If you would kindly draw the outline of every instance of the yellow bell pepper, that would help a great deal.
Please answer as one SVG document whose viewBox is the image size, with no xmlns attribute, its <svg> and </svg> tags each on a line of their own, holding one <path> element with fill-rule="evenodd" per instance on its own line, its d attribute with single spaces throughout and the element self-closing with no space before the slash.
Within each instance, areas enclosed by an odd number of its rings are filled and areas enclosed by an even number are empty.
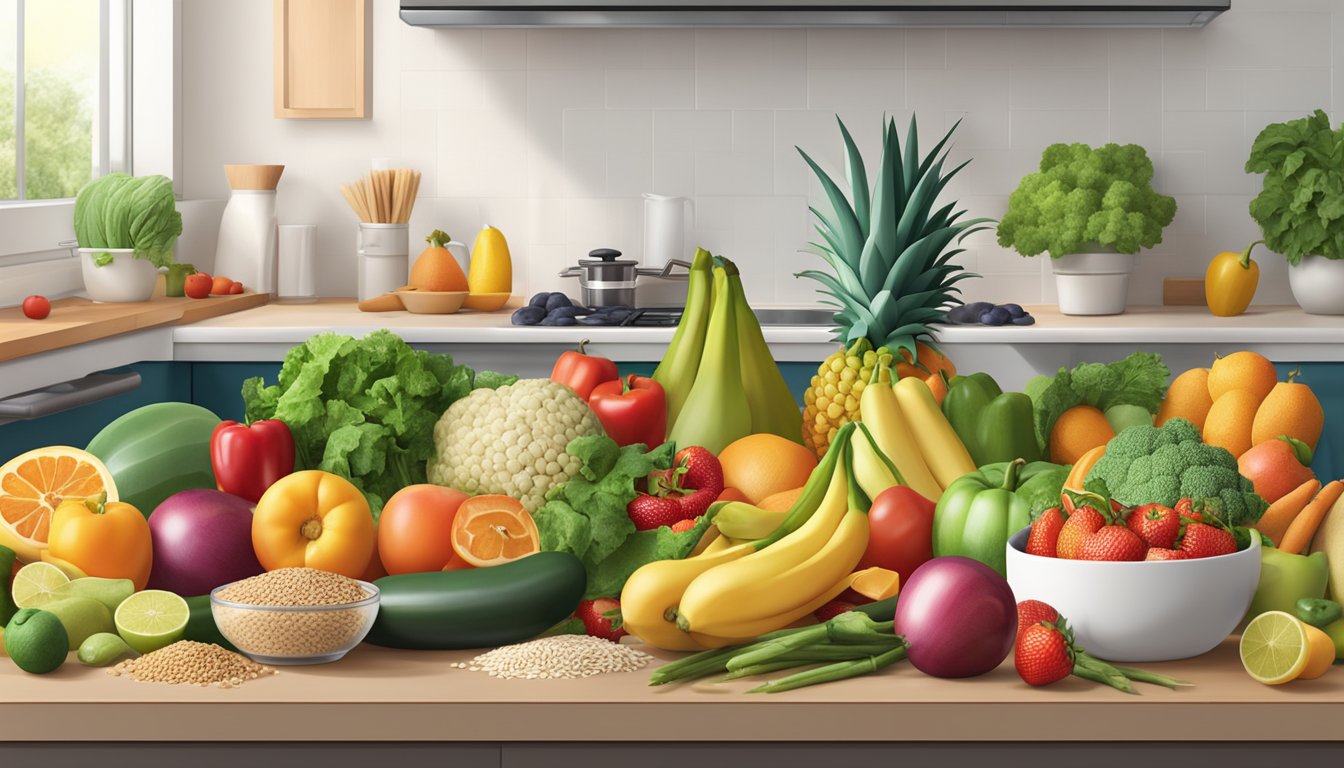
<svg viewBox="0 0 1344 768">
<path fill-rule="evenodd" d="M 1256 241 L 1240 253 L 1227 251 L 1220 253 L 1211 260 L 1206 273 L 1205 284 L 1206 302 L 1213 315 L 1223 317 L 1239 315 L 1247 309 L 1257 289 L 1259 277 L 1259 265 L 1249 257 L 1252 249 L 1265 241 Z"/>
<path fill-rule="evenodd" d="M 288 567 L 306 567 L 335 572 L 351 578 L 361 578 L 374 554 L 376 534 L 370 507 L 360 490 L 343 477 L 318 470 L 306 470 L 285 476 L 269 487 L 258 502 L 253 514 L 252 541 L 259 562 L 267 571 Z"/>
</svg>

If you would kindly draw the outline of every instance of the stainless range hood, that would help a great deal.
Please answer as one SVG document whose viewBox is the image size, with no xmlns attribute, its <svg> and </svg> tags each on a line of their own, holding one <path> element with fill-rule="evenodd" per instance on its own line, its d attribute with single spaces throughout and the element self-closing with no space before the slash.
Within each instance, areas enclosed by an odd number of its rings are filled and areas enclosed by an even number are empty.
<svg viewBox="0 0 1344 768">
<path fill-rule="evenodd" d="M 1193 0 L 1189 2 L 1163 2 L 1155 0 L 887 0 L 671 0 L 400 0 L 400 17 L 410 25 L 436 27 L 866 27 L 1202 27 L 1220 13 L 1229 9 L 1231 0 Z"/>
</svg>

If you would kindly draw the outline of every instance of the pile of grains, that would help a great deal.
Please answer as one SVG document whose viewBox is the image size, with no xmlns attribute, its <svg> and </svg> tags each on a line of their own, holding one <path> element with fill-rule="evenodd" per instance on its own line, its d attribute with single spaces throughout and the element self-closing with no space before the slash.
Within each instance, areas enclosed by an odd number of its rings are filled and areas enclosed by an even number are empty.
<svg viewBox="0 0 1344 768">
<path fill-rule="evenodd" d="M 312 658 L 342 653 L 358 643 L 367 632 L 376 615 L 376 605 L 346 609 L 300 610 L 267 610 L 309 606 L 341 606 L 365 600 L 370 595 L 357 581 L 338 574 L 311 568 L 282 568 L 235 582 L 217 594 L 218 599 L 257 608 L 242 608 L 217 604 L 211 607 L 220 630 L 232 643 L 252 656 L 286 658 Z"/>
<path fill-rule="evenodd" d="M 312 568 L 299 567 L 295 568 L 282 568 L 238 581 L 218 593 L 218 598 L 225 601 L 256 606 L 277 606 L 337 605 L 358 602 L 368 597 L 368 593 L 357 581 L 336 573 Z"/>
<path fill-rule="evenodd" d="M 645 667 L 653 657 L 636 649 L 600 638 L 584 635 L 558 635 L 514 645 L 504 646 L 475 657 L 470 663 L 454 663 L 455 668 L 486 672 L 493 677 L 516 679 L 567 679 L 584 678 L 599 674 L 634 671 Z"/>
<path fill-rule="evenodd" d="M 128 677 L 139 682 L 154 682 L 208 686 L 212 684 L 222 688 L 234 688 L 249 680 L 277 673 L 273 669 L 253 662 L 242 656 L 217 645 L 183 640 L 137 658 L 123 661 L 107 670 L 108 675 Z"/>
</svg>

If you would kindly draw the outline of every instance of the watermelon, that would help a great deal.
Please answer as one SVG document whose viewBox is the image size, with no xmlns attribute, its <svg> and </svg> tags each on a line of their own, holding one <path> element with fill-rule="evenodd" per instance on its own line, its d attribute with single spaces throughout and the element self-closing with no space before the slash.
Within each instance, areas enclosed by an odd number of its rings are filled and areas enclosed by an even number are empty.
<svg viewBox="0 0 1344 768">
<path fill-rule="evenodd" d="M 168 497 L 183 490 L 216 487 L 210 456 L 211 435 L 221 419 L 208 409 L 190 403 L 166 402 L 140 407 L 121 416 L 102 429 L 89 443 L 86 450 L 101 460 L 112 475 L 122 501 L 135 506 L 146 518 Z"/>
</svg>

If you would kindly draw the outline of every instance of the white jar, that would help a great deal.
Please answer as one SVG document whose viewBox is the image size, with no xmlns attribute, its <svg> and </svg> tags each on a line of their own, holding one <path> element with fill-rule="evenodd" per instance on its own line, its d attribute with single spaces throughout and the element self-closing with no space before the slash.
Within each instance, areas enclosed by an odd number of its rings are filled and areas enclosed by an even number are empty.
<svg viewBox="0 0 1344 768">
<path fill-rule="evenodd" d="M 361 301 L 379 296 L 405 286 L 409 276 L 409 257 L 408 224 L 384 223 L 360 223 L 358 231 L 358 297 Z"/>
<path fill-rule="evenodd" d="M 276 290 L 276 190 L 234 189 L 222 215 L 213 274 L 227 277 L 242 284 L 246 290 L 274 294 Z"/>
</svg>

